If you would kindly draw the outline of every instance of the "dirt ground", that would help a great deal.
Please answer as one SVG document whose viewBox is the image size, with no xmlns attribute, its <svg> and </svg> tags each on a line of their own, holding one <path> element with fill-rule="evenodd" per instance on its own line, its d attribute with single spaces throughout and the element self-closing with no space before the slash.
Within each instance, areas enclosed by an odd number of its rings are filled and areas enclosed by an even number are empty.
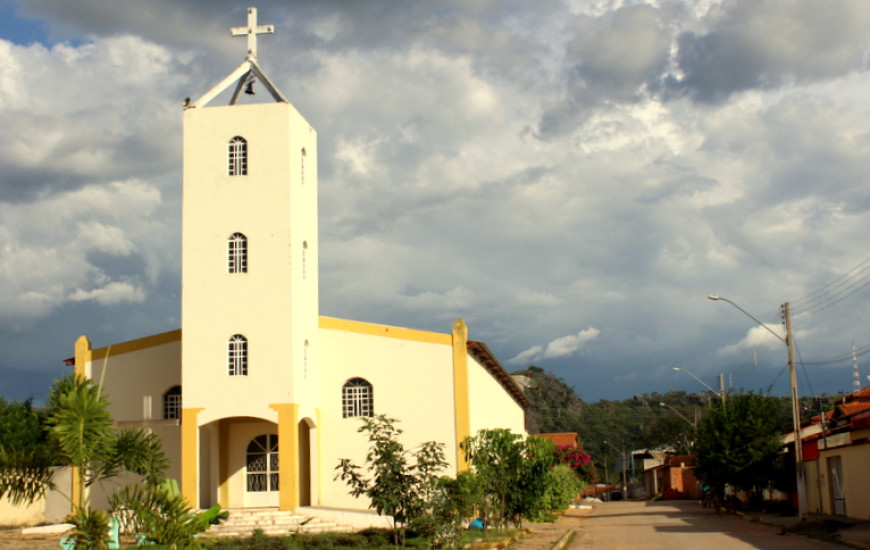
<svg viewBox="0 0 870 550">
<path fill-rule="evenodd" d="M 8 530 L 0 531 L 0 550 L 56 550 L 60 549 L 59 542 L 62 535 L 57 534 L 49 535 L 39 535 L 25 536 L 20 534 L 20 529 Z"/>
</svg>

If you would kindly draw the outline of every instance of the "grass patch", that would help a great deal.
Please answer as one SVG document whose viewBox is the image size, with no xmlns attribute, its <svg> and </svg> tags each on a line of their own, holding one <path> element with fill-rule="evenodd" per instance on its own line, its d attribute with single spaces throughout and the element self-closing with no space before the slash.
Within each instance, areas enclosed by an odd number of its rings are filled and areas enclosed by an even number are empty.
<svg viewBox="0 0 870 550">
<path fill-rule="evenodd" d="M 280 536 L 268 536 L 261 532 L 256 532 L 247 537 L 214 539 L 211 548 L 215 550 L 345 550 L 349 549 L 362 550 L 395 550 L 390 531 L 385 529 L 367 529 L 358 532 L 346 533 L 295 534 Z M 501 530 L 489 529 L 485 534 L 480 531 L 467 531 L 462 534 L 459 547 L 473 547 L 478 544 L 508 541 L 518 536 L 520 530 Z M 406 540 L 406 549 L 424 549 L 431 548 L 431 539 L 409 533 Z M 153 546 L 148 548 L 157 550 L 161 547 Z"/>
</svg>

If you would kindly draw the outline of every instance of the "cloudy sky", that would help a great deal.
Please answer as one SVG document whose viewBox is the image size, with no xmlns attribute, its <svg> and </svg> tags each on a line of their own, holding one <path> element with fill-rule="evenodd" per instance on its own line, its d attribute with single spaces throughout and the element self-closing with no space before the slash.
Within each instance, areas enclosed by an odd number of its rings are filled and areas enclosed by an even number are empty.
<svg viewBox="0 0 870 550">
<path fill-rule="evenodd" d="M 780 304 L 792 303 L 802 395 L 852 389 L 852 343 L 865 384 L 870 370 L 870 288 L 870 110 L 870 3 L 865 0 L 596 0 L 444 0 L 428 2 L 265 0 L 258 3 L 260 22 L 276 25 L 276 34 L 259 38 L 260 65 L 319 133 L 321 315 L 448 332 L 457 316 L 469 323 L 471 338 L 485 341 L 510 371 L 535 364 L 561 377 L 587 401 L 624 398 L 653 391 L 705 389 L 673 366 L 688 370 L 713 387 L 722 372 L 730 385 L 787 395 L 786 348 L 781 342 L 728 303 L 707 300 L 711 292 L 728 298 L 781 335 Z M 229 27 L 245 25 L 247 3 L 224 1 L 0 0 L 0 376 L 0 396 L 42 399 L 82 333 L 101 346 L 180 327 L 181 101 L 204 93 L 243 61 L 246 41 L 230 36 Z"/>
</svg>

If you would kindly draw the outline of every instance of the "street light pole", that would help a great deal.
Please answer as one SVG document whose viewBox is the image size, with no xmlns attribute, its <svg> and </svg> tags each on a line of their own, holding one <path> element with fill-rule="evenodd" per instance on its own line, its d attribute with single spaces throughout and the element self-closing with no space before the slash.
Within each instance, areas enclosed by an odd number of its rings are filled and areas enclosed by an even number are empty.
<svg viewBox="0 0 870 550">
<path fill-rule="evenodd" d="M 668 408 L 671 410 L 691 426 L 696 429 L 697 428 L 696 424 L 691 421 L 685 416 L 673 407 L 663 402 L 660 402 L 660 406 Z"/>
<path fill-rule="evenodd" d="M 723 387 L 718 391 L 714 389 L 699 378 L 695 375 L 688 371 L 679 367 L 671 367 L 676 372 L 681 372 L 686 374 L 693 378 L 713 393 L 719 396 L 722 403 L 725 404 L 726 394 Z"/>
<path fill-rule="evenodd" d="M 622 450 L 622 468 L 623 490 L 623 499 L 626 500 L 628 499 L 627 490 L 626 454 L 624 446 Z M 620 450 L 612 444 L 605 440 L 604 443 L 608 445 L 612 448 L 619 454 Z"/>
<path fill-rule="evenodd" d="M 725 301 L 743 313 L 786 345 L 788 353 L 788 362 L 790 378 L 790 388 L 792 409 L 795 452 L 795 460 L 798 498 L 799 518 L 803 520 L 807 519 L 805 475 L 803 459 L 799 399 L 798 395 L 794 351 L 793 335 L 791 321 L 790 304 L 787 302 L 782 305 L 786 328 L 786 338 L 782 337 L 741 307 L 732 301 L 711 293 L 707 298 L 716 301 Z"/>
</svg>

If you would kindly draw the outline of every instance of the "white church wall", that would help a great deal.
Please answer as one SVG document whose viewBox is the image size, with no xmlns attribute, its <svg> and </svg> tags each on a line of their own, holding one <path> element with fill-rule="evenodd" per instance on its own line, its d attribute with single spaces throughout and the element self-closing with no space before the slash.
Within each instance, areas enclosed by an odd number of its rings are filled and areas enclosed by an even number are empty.
<svg viewBox="0 0 870 550">
<path fill-rule="evenodd" d="M 342 418 L 342 387 L 350 378 L 361 377 L 373 385 L 374 414 L 384 414 L 400 420 L 397 426 L 404 431 L 402 438 L 405 448 L 413 451 L 422 442 L 434 440 L 445 444 L 445 454 L 451 462 L 451 474 L 455 473 L 455 437 L 451 335 L 331 319 L 321 318 L 320 346 L 321 424 L 321 451 L 323 459 L 321 477 L 321 505 L 333 507 L 365 508 L 367 503 L 350 497 L 346 484 L 332 480 L 339 458 L 349 458 L 361 466 L 369 445 L 365 435 L 357 432 L 362 423 L 361 418 Z"/>
<path fill-rule="evenodd" d="M 163 394 L 172 387 L 181 384 L 180 360 L 181 354 L 181 333 L 177 330 L 94 350 L 90 367 L 91 377 L 94 382 L 103 384 L 103 393 L 110 402 L 109 411 L 116 422 L 138 422 L 148 419 L 163 419 Z"/>
<path fill-rule="evenodd" d="M 473 357 L 469 355 L 469 391 L 470 427 L 472 436 L 482 429 L 504 428 L 519 434 L 526 434 L 524 409 L 517 403 L 497 380 Z"/>
</svg>

